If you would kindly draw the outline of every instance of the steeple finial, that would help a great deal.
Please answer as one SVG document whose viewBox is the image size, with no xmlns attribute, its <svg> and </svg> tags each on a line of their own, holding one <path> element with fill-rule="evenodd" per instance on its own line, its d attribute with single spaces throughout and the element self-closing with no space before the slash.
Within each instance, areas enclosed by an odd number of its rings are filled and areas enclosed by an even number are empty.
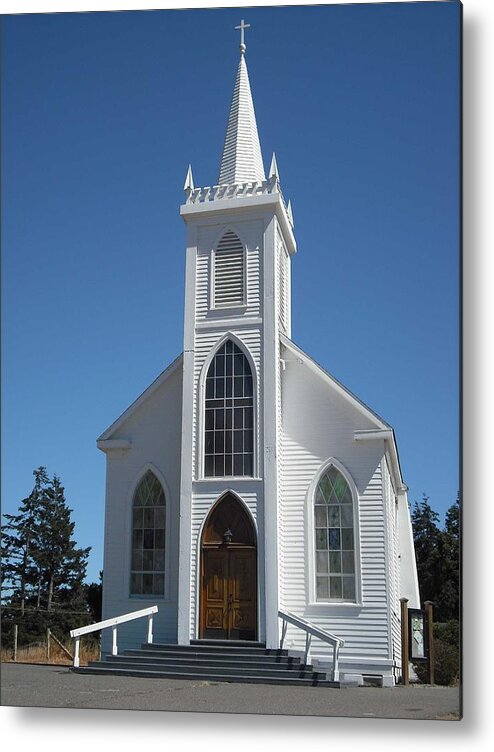
<svg viewBox="0 0 494 752">
<path fill-rule="evenodd" d="M 236 30 L 240 30 L 241 34 L 241 38 L 240 47 L 241 55 L 245 55 L 246 47 L 244 37 L 244 31 L 246 28 L 250 28 L 250 24 L 245 24 L 244 20 L 242 18 L 240 25 L 235 27 Z"/>
<path fill-rule="evenodd" d="M 269 177 L 270 179 L 274 177 L 275 178 L 279 180 L 279 173 L 276 158 L 274 151 L 273 153 L 269 172 Z"/>
<path fill-rule="evenodd" d="M 194 189 L 194 184 L 191 165 L 189 164 L 183 189 L 185 191 L 190 190 L 188 191 L 193 191 Z"/>
<path fill-rule="evenodd" d="M 245 56 L 244 30 L 250 26 L 242 20 L 241 24 L 235 28 L 241 31 L 240 57 L 228 121 L 220 168 L 219 185 L 253 182 L 264 182 L 265 176 L 260 145 Z"/>
</svg>

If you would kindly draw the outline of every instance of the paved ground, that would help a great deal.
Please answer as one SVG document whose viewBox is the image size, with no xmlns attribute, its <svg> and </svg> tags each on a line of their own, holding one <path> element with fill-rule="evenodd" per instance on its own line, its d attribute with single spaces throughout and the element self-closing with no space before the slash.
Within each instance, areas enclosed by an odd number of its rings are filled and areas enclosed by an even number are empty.
<svg viewBox="0 0 494 752">
<path fill-rule="evenodd" d="M 268 715 L 296 715 L 457 720 L 459 716 L 459 689 L 453 688 L 418 686 L 387 688 L 364 687 L 356 688 L 332 689 L 315 687 L 277 686 L 163 679 L 144 679 L 129 677 L 84 675 L 72 673 L 66 667 L 2 663 L 1 668 L 1 705 L 8 706 L 157 710 L 230 713 L 252 713 Z"/>
</svg>

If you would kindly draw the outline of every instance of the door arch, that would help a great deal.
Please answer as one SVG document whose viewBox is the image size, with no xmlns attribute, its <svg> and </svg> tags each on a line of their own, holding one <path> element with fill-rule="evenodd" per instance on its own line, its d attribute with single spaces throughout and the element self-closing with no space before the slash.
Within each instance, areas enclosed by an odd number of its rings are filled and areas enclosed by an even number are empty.
<svg viewBox="0 0 494 752">
<path fill-rule="evenodd" d="M 233 493 L 227 492 L 212 508 L 205 523 L 201 539 L 201 577 L 199 637 L 208 639 L 257 640 L 257 555 L 256 532 L 252 521 L 242 502 Z"/>
</svg>

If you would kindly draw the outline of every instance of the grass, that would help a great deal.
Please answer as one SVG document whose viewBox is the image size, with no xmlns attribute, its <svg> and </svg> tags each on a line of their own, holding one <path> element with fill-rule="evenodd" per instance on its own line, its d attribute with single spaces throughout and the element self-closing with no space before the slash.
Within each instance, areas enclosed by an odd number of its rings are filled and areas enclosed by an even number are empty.
<svg viewBox="0 0 494 752">
<path fill-rule="evenodd" d="M 23 647 L 18 647 L 16 662 L 21 663 L 43 664 L 56 665 L 72 665 L 72 660 L 52 640 L 50 648 L 50 655 L 48 658 L 46 643 L 35 643 L 31 645 Z M 81 639 L 80 652 L 80 665 L 86 665 L 90 661 L 95 661 L 99 659 L 99 647 L 93 643 L 85 645 Z M 13 650 L 2 648 L 0 656 L 1 662 L 13 662 Z M 73 644 L 66 644 L 65 646 L 73 655 Z"/>
</svg>

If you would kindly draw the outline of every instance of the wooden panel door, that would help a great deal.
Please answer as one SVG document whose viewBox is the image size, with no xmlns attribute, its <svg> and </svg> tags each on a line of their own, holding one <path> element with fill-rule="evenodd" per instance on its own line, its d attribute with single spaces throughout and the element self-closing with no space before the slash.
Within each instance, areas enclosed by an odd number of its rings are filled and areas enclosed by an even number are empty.
<svg viewBox="0 0 494 752">
<path fill-rule="evenodd" d="M 246 549 L 229 549 L 229 571 L 230 575 L 229 590 L 230 609 L 229 618 L 229 638 L 236 639 L 255 640 L 256 636 L 257 597 L 256 578 L 256 557 L 254 549 L 244 548 Z"/>
<path fill-rule="evenodd" d="M 200 637 L 212 639 L 237 639 L 256 640 L 257 603 L 256 552 L 254 548 L 228 548 L 203 549 L 203 568 Z"/>
<path fill-rule="evenodd" d="M 203 565 L 202 622 L 201 637 L 224 639 L 228 637 L 228 625 L 227 621 L 228 609 L 228 551 L 224 549 L 206 549 L 203 553 Z"/>
</svg>

